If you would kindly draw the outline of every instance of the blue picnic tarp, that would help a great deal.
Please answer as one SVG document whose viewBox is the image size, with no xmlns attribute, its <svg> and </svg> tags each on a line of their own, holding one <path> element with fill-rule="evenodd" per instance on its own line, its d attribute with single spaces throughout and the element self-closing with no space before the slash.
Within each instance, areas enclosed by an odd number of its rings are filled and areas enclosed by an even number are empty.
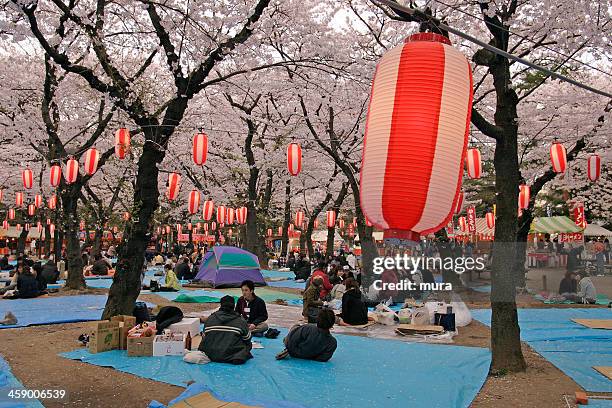
<svg viewBox="0 0 612 408">
<path fill-rule="evenodd" d="M 16 401 L 8 401 L 7 394 L 9 390 L 13 390 L 26 389 L 23 385 L 13 374 L 8 363 L 4 358 L 0 357 L 0 388 L 2 395 L 0 398 L 0 408 L 44 408 L 42 404 L 37 400 L 30 400 L 18 402 Z"/>
</svg>

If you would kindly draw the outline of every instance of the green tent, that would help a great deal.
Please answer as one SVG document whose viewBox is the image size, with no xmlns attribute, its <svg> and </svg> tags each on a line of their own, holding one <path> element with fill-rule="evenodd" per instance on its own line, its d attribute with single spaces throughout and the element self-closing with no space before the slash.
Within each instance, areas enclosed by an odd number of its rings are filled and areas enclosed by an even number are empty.
<svg viewBox="0 0 612 408">
<path fill-rule="evenodd" d="M 581 232 L 584 230 L 578 226 L 569 218 L 565 216 L 555 216 L 551 217 L 539 217 L 535 218 L 530 227 L 530 233 L 540 233 L 544 234 L 547 233 L 551 234 L 560 233 L 570 233 Z"/>
</svg>

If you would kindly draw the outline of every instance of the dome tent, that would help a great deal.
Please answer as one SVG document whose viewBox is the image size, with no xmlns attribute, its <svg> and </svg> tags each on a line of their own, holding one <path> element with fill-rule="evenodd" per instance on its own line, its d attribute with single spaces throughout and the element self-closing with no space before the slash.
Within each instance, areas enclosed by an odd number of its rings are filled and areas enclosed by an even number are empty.
<svg viewBox="0 0 612 408">
<path fill-rule="evenodd" d="M 259 262 L 257 256 L 247 251 L 240 248 L 228 246 L 213 246 L 207 253 L 202 261 L 197 275 L 195 280 L 208 283 L 215 288 L 223 288 L 240 287 L 241 282 L 245 280 L 252 280 L 256 286 L 266 286 L 265 281 L 260 271 Z"/>
</svg>

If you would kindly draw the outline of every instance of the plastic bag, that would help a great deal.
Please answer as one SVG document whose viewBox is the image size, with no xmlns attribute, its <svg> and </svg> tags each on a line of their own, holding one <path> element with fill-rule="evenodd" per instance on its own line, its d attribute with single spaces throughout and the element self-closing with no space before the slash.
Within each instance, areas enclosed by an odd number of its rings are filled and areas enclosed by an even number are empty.
<svg viewBox="0 0 612 408">
<path fill-rule="evenodd" d="M 416 325 L 428 325 L 433 323 L 433 318 L 428 308 L 424 306 L 420 307 L 415 307 L 412 311 L 411 324 Z"/>
<path fill-rule="evenodd" d="M 398 315 L 397 313 L 399 320 L 400 324 L 406 324 L 410 323 L 412 316 L 412 312 L 409 308 L 405 308 L 400 310 L 399 309 Z"/>
<path fill-rule="evenodd" d="M 183 360 L 188 363 L 195 364 L 205 364 L 209 362 L 210 362 L 210 360 L 206 355 L 206 354 L 200 351 L 189 351 L 184 355 Z"/>
<path fill-rule="evenodd" d="M 385 325 L 395 325 L 395 313 L 391 312 L 382 311 L 378 311 L 374 313 L 374 318 L 377 323 Z"/>
<path fill-rule="evenodd" d="M 468 325 L 472 320 L 471 312 L 470 311 L 464 302 L 463 302 L 458 294 L 453 294 L 451 300 L 451 304 L 453 312 L 455 315 L 455 323 L 456 327 L 463 327 Z"/>
</svg>

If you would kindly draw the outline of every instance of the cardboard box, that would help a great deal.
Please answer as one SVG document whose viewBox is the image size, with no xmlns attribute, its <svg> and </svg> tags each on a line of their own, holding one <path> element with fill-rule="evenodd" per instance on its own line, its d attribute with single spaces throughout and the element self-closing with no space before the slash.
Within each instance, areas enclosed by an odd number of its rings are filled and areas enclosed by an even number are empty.
<svg viewBox="0 0 612 408">
<path fill-rule="evenodd" d="M 153 344 L 153 356 L 183 356 L 185 349 L 185 335 L 181 334 L 177 334 L 172 337 L 176 340 L 164 340 L 164 335 L 156 335 Z"/>
<path fill-rule="evenodd" d="M 128 357 L 149 356 L 153 356 L 153 347 L 154 337 L 127 337 L 127 353 Z"/>
<path fill-rule="evenodd" d="M 119 348 L 119 322 L 106 321 L 96 322 L 96 325 L 91 333 L 90 332 L 88 347 L 90 353 L 97 353 Z"/>
<path fill-rule="evenodd" d="M 121 315 L 111 317 L 111 322 L 115 321 L 119 323 L 119 350 L 127 350 L 127 339 L 128 331 L 136 325 L 136 318 L 133 316 Z"/>
<path fill-rule="evenodd" d="M 179 322 L 168 326 L 168 329 L 173 333 L 182 333 L 185 337 L 189 332 L 192 338 L 200 333 L 200 318 L 189 318 L 185 317 Z"/>
</svg>

